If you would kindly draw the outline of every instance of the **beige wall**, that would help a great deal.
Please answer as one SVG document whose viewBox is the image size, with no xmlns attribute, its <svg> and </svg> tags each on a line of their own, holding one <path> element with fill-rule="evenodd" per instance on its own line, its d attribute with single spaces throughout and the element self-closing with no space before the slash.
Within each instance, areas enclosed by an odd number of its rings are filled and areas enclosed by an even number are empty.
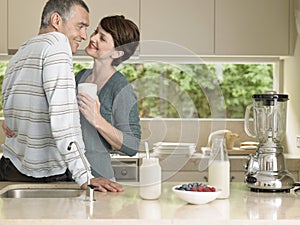
<svg viewBox="0 0 300 225">
<path fill-rule="evenodd" d="M 239 146 L 241 141 L 252 141 L 253 139 L 247 136 L 244 131 L 244 123 L 242 119 L 238 120 L 232 120 L 228 121 L 220 120 L 213 121 L 208 119 L 168 119 L 164 120 L 160 119 L 141 119 L 142 133 L 142 141 L 148 141 L 150 149 L 153 145 L 153 143 L 161 141 L 170 142 L 191 142 L 197 144 L 197 151 L 200 152 L 201 147 L 207 146 L 207 143 L 209 135 L 212 131 L 226 129 L 231 131 L 240 135 L 240 139 L 236 141 L 235 146 Z M 145 149 L 141 145 L 141 150 Z"/>
<path fill-rule="evenodd" d="M 144 150 L 143 142 L 147 140 L 151 149 L 154 143 L 162 141 L 169 142 L 191 142 L 197 144 L 197 151 L 200 152 L 201 147 L 206 147 L 209 134 L 213 131 L 217 130 L 226 129 L 231 130 L 231 131 L 240 135 L 240 139 L 236 141 L 235 146 L 239 146 L 240 141 L 244 141 L 253 140 L 246 135 L 243 127 L 244 125 L 243 120 L 238 120 L 226 121 L 218 120 L 213 122 L 212 120 L 204 119 L 199 120 L 197 119 L 169 119 L 165 120 L 159 119 L 141 119 L 142 135 L 142 143 L 141 150 Z M 1 127 L 0 129 L 0 144 L 4 143 L 5 138 Z M 2 120 L 0 122 L 2 125 Z M 0 147 L 0 151 L 2 150 Z"/>
<path fill-rule="evenodd" d="M 288 110 L 287 117 L 287 133 L 286 137 L 287 145 L 289 152 L 293 153 L 300 154 L 300 149 L 296 147 L 296 136 L 300 134 L 300 38 L 299 36 L 296 43 L 296 47 L 294 57 L 292 57 L 285 59 L 284 68 L 284 92 L 289 94 Z"/>
<path fill-rule="evenodd" d="M 165 120 L 159 119 L 141 119 L 142 135 L 142 141 L 141 150 L 144 151 L 144 141 L 148 142 L 151 149 L 153 144 L 160 141 L 171 142 L 191 142 L 197 144 L 197 152 L 201 152 L 201 147 L 206 146 L 209 135 L 212 131 L 226 129 L 230 130 L 235 133 L 239 134 L 240 139 L 235 142 L 235 146 L 238 147 L 241 141 L 256 141 L 246 135 L 244 131 L 244 121 L 241 119 L 224 121 L 222 120 L 213 121 L 208 119 L 169 119 Z M 300 107 L 298 102 L 298 110 L 289 105 L 289 115 L 292 108 L 293 110 L 294 120 L 293 120 L 291 116 L 288 116 L 287 133 L 293 137 L 297 134 L 300 134 L 300 124 L 299 117 L 297 117 L 297 112 L 300 116 Z M 288 146 L 285 147 L 285 152 L 292 153 L 296 153 L 300 154 L 300 149 L 295 149 L 295 138 L 288 138 Z M 4 143 L 5 138 L 1 127 L 0 130 L 0 144 Z M 289 103 L 293 102 L 297 103 L 294 97 L 297 94 L 291 93 L 291 99 Z M 298 79 L 300 83 L 300 75 Z M 0 153 L 2 150 L 0 147 Z M 290 125 L 295 125 L 294 127 Z M 300 93 L 297 95 L 300 96 Z M 1 119 L 0 122 L 2 124 Z"/>
</svg>

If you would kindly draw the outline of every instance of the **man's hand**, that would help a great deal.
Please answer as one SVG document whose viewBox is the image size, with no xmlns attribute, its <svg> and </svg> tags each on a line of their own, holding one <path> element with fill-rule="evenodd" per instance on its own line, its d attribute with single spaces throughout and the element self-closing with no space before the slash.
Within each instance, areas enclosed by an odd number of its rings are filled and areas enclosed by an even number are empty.
<svg viewBox="0 0 300 225">
<path fill-rule="evenodd" d="M 106 191 L 113 192 L 122 192 L 124 191 L 123 187 L 119 184 L 115 182 L 109 180 L 105 178 L 93 178 L 89 181 L 91 181 L 91 185 L 95 186 L 94 190 L 97 190 L 101 192 L 108 192 Z M 87 187 L 87 183 L 84 183 L 81 187 L 82 189 L 86 189 Z"/>
</svg>

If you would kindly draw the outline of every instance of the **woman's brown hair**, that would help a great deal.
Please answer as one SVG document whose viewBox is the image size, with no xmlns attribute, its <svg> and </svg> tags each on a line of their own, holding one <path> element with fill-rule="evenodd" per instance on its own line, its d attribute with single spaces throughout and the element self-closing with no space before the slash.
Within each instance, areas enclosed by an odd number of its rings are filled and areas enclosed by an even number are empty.
<svg viewBox="0 0 300 225">
<path fill-rule="evenodd" d="M 112 35 L 112 36 L 116 50 L 123 51 L 124 55 L 118 58 L 113 60 L 112 64 L 113 66 L 117 66 L 124 61 L 130 58 L 134 53 L 136 49 L 139 44 L 140 38 L 140 33 L 138 28 L 136 24 L 130 20 L 125 18 L 123 15 L 114 15 L 116 16 L 112 16 L 104 17 L 100 22 L 100 26 L 107 32 Z"/>
</svg>

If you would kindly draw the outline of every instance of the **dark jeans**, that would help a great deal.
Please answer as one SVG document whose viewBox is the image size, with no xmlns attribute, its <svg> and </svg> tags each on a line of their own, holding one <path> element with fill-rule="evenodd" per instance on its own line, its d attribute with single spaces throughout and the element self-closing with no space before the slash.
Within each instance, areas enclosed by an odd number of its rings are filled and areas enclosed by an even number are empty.
<svg viewBox="0 0 300 225">
<path fill-rule="evenodd" d="M 10 160 L 11 159 L 5 158 L 3 155 L 0 161 L 0 181 L 4 181 L 23 182 L 37 182 L 46 183 L 50 182 L 67 181 L 73 181 L 71 173 L 70 173 L 68 169 L 64 174 L 47 177 L 39 178 L 28 176 L 19 172 Z"/>
</svg>

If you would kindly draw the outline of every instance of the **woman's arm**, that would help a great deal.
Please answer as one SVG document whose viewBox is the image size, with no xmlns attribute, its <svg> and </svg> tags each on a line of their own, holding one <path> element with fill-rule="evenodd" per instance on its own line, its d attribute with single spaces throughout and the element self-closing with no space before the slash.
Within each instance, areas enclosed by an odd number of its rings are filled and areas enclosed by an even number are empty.
<svg viewBox="0 0 300 225">
<path fill-rule="evenodd" d="M 78 93 L 78 98 L 79 108 L 84 117 L 88 120 L 91 125 L 93 125 L 102 136 L 114 149 L 119 150 L 128 155 L 132 156 L 136 154 L 139 148 L 140 141 L 141 135 L 137 105 L 136 101 L 136 97 L 131 88 L 124 88 L 121 93 L 120 93 L 115 97 L 113 107 L 112 109 L 113 125 L 106 120 L 100 113 L 100 102 L 83 93 Z"/>
<path fill-rule="evenodd" d="M 115 149 L 120 150 L 123 144 L 123 135 L 122 131 L 119 130 L 114 127 L 101 116 L 100 111 L 100 103 L 98 99 L 94 99 L 87 94 L 85 93 L 78 93 L 77 99 L 78 98 L 79 109 L 83 116 L 87 119 L 89 123 L 97 129 L 97 130 L 110 145 Z"/>
</svg>

